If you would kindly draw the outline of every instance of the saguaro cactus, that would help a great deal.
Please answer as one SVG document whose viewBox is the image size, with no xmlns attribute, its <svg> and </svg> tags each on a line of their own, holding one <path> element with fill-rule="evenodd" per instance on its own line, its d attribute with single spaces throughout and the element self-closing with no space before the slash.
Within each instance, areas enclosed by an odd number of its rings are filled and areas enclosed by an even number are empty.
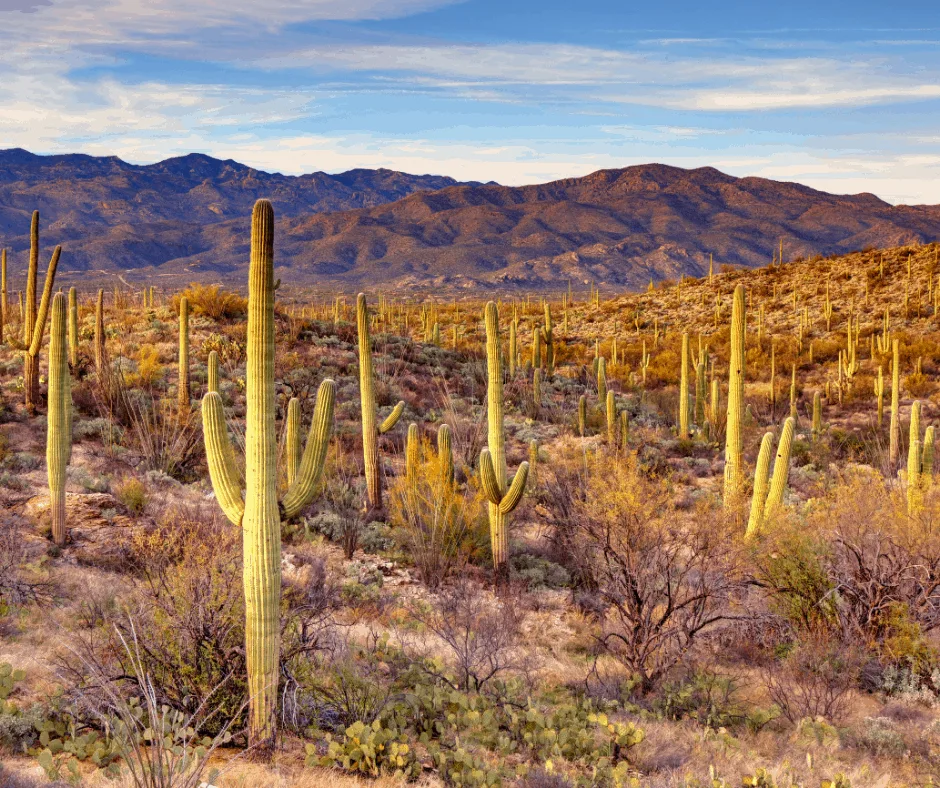
<svg viewBox="0 0 940 788">
<path fill-rule="evenodd" d="M 437 434 L 437 453 L 440 477 L 442 485 L 448 488 L 453 486 L 454 482 L 454 464 L 452 448 L 452 432 L 449 425 L 444 424 L 439 427 Z"/>
<path fill-rule="evenodd" d="M 204 438 L 211 479 L 219 504 L 232 523 L 242 529 L 246 620 L 246 648 L 249 700 L 249 741 L 264 748 L 273 742 L 278 692 L 281 570 L 280 536 L 281 518 L 295 517 L 313 498 L 324 464 L 332 428 L 335 386 L 332 380 L 324 380 L 319 389 L 314 414 L 298 474 L 279 502 L 276 493 L 276 444 L 274 390 L 274 299 L 273 250 L 274 212 L 268 200 L 258 200 L 253 210 L 249 282 L 246 383 L 245 470 L 245 492 L 243 497 L 232 446 L 226 428 L 222 399 L 216 391 L 205 394 L 202 406 Z"/>
<path fill-rule="evenodd" d="M 542 330 L 542 335 L 545 347 L 544 354 L 545 367 L 547 375 L 550 377 L 554 374 L 555 352 L 553 329 L 550 304 L 547 301 L 544 306 L 544 326 Z"/>
<path fill-rule="evenodd" d="M 813 405 L 812 428 L 812 434 L 814 439 L 818 439 L 821 435 L 823 430 L 821 400 L 821 391 L 814 391 Z"/>
<path fill-rule="evenodd" d="M 70 362 L 73 368 L 77 366 L 79 337 L 78 318 L 77 291 L 75 287 L 70 287 L 68 295 L 68 331 Z"/>
<path fill-rule="evenodd" d="M 724 506 L 730 508 L 736 506 L 741 492 L 743 472 L 743 443 L 742 432 L 745 367 L 745 292 L 743 284 L 738 284 L 734 291 L 732 306 L 732 317 L 730 341 L 729 382 L 727 412 L 724 481 Z"/>
<path fill-rule="evenodd" d="M 370 506 L 375 511 L 381 511 L 383 505 L 382 494 L 382 472 L 378 449 L 378 437 L 394 428 L 400 418 L 405 405 L 401 400 L 381 424 L 377 425 L 377 415 L 374 390 L 374 379 L 369 321 L 369 313 L 365 295 L 361 292 L 357 298 L 357 316 L 361 411 L 364 463 L 368 497 Z"/>
<path fill-rule="evenodd" d="M 61 246 L 55 246 L 47 271 L 43 290 L 37 311 L 36 296 L 39 243 L 39 212 L 34 210 L 31 227 L 31 242 L 25 303 L 24 328 L 24 343 L 26 347 L 24 371 L 25 403 L 28 413 L 35 413 L 39 399 L 39 357 L 58 263 L 61 253 Z"/>
<path fill-rule="evenodd" d="M 788 417 L 785 421 L 778 446 L 770 488 L 764 510 L 764 519 L 769 518 L 782 503 L 788 479 L 789 467 L 795 424 L 793 417 Z"/>
<path fill-rule="evenodd" d="M 66 543 L 66 497 L 65 490 L 67 465 L 71 451 L 71 391 L 66 338 L 66 297 L 60 293 L 53 297 L 49 355 L 49 379 L 46 452 L 53 542 L 60 547 Z"/>
<path fill-rule="evenodd" d="M 485 307 L 485 313 L 488 389 L 487 405 L 488 427 L 488 448 L 482 450 L 480 458 L 480 470 L 482 487 L 488 499 L 491 540 L 494 567 L 498 573 L 506 572 L 508 557 L 508 538 L 506 518 L 520 502 L 525 489 L 529 466 L 526 461 L 520 465 L 511 483 L 507 484 L 507 473 L 504 446 L 503 417 L 503 386 L 498 311 L 496 304 L 490 300 Z"/>
<path fill-rule="evenodd" d="M 893 339 L 892 344 L 893 359 L 892 364 L 892 377 L 891 410 L 889 434 L 889 459 L 892 469 L 896 469 L 899 460 L 901 431 L 899 413 L 900 383 L 900 351 L 898 339 Z"/>
<path fill-rule="evenodd" d="M 183 296 L 180 300 L 179 327 L 178 389 L 178 410 L 181 418 L 186 417 L 190 410 L 189 359 L 189 308 L 187 296 Z"/>
<path fill-rule="evenodd" d="M 682 335 L 681 346 L 679 400 L 678 436 L 680 440 L 688 440 L 689 436 L 689 392 L 688 388 L 689 368 L 689 334 L 685 331 Z"/>
<path fill-rule="evenodd" d="M 606 402 L 607 388 L 606 365 L 606 359 L 602 356 L 597 359 L 597 377 L 598 399 L 600 403 Z"/>
<path fill-rule="evenodd" d="M 5 327 L 9 320 L 8 305 L 7 282 L 7 252 L 5 248 L 0 251 L 0 343 L 4 342 L 5 337 L 4 335 Z"/>
<path fill-rule="evenodd" d="M 219 357 L 217 351 L 214 350 L 209 353 L 207 365 L 208 373 L 207 388 L 208 392 L 219 392 Z"/>
<path fill-rule="evenodd" d="M 418 469 L 420 462 L 420 438 L 418 425 L 413 422 L 409 424 L 407 432 L 405 460 L 406 478 L 407 487 L 410 495 L 414 496 L 417 490 L 418 478 Z"/>
<path fill-rule="evenodd" d="M 587 396 L 583 394 L 579 397 L 578 406 L 578 426 L 579 434 L 582 438 L 586 435 L 587 423 Z"/>
<path fill-rule="evenodd" d="M 763 436 L 759 451 L 755 472 L 750 514 L 745 535 L 747 539 L 757 534 L 762 524 L 769 482 L 770 459 L 773 445 L 773 432 L 768 432 Z"/>
<path fill-rule="evenodd" d="M 611 449 L 616 448 L 617 411 L 616 404 L 615 395 L 612 390 L 608 390 L 606 398 L 606 414 L 607 442 Z"/>
<path fill-rule="evenodd" d="M 106 378 L 108 370 L 108 363 L 106 349 L 106 340 L 104 324 L 104 293 L 103 289 L 99 289 L 97 295 L 95 317 L 94 344 L 94 350 L 96 373 L 100 385 L 106 385 Z"/>
<path fill-rule="evenodd" d="M 884 407 L 884 382 L 883 369 L 879 366 L 876 380 L 874 384 L 874 392 L 876 396 L 877 406 L 877 425 L 880 429 L 883 423 Z"/>
<path fill-rule="evenodd" d="M 924 435 L 923 444 L 922 465 L 921 469 L 924 482 L 927 484 L 931 483 L 934 471 L 935 445 L 935 427 L 932 425 L 927 427 Z"/>
</svg>

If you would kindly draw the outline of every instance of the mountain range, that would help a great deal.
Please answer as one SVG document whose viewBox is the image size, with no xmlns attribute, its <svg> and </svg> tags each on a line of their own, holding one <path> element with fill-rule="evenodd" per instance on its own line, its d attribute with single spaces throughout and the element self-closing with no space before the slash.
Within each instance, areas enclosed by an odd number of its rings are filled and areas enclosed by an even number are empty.
<svg viewBox="0 0 940 788">
<path fill-rule="evenodd" d="M 28 245 L 29 214 L 41 210 L 43 246 L 63 244 L 62 273 L 102 278 L 119 274 L 128 281 L 167 277 L 182 280 L 222 281 L 247 269 L 251 204 L 260 196 L 272 199 L 277 217 L 276 260 L 284 280 L 338 290 L 374 286 L 415 289 L 556 288 L 567 282 L 636 289 L 653 280 L 705 273 L 711 254 L 716 263 L 755 267 L 768 263 L 782 238 L 785 259 L 845 253 L 861 248 L 922 243 L 940 239 L 940 206 L 894 206 L 870 194 L 835 196 L 798 184 L 753 177 L 737 178 L 708 167 L 690 170 L 657 164 L 598 171 L 587 176 L 522 187 L 457 182 L 449 177 L 360 169 L 333 175 L 320 172 L 295 177 L 266 173 L 232 161 L 194 154 L 139 167 L 116 158 L 79 155 L 39 156 L 20 149 L 0 151 L 0 244 L 13 250 L 12 277 Z"/>
</svg>

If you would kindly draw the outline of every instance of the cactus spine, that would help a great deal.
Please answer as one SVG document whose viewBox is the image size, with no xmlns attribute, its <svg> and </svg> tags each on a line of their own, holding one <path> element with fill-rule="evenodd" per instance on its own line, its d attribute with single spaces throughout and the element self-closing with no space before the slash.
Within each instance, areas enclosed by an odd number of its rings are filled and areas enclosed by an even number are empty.
<svg viewBox="0 0 940 788">
<path fill-rule="evenodd" d="M 482 487 L 489 501 L 489 515 L 492 551 L 494 566 L 498 573 L 504 573 L 507 567 L 508 553 L 508 538 L 506 519 L 519 503 L 525 490 L 529 466 L 527 462 L 521 463 L 511 483 L 507 484 L 507 473 L 504 448 L 502 364 L 500 346 L 498 311 L 496 304 L 490 300 L 485 307 L 485 316 L 488 383 L 487 413 L 488 421 L 488 448 L 482 450 L 480 458 L 480 470 Z"/>
<path fill-rule="evenodd" d="M 66 340 L 66 296 L 60 293 L 53 297 L 49 355 L 49 379 L 46 453 L 53 541 L 59 547 L 66 543 L 66 471 L 71 449 L 71 389 Z"/>
<path fill-rule="evenodd" d="M 680 440 L 688 440 L 689 436 L 689 393 L 688 388 L 689 366 L 689 333 L 683 332 L 681 342 L 680 380 L 679 401 L 679 413 L 678 436 Z"/>
<path fill-rule="evenodd" d="M 382 471 L 378 449 L 378 437 L 392 429 L 398 422 L 404 409 L 404 402 L 400 401 L 381 425 L 377 425 L 377 415 L 374 391 L 374 379 L 368 309 L 365 295 L 361 292 L 357 298 L 357 316 L 360 386 L 361 416 L 362 423 L 364 463 L 369 503 L 373 510 L 381 511 L 383 505 L 382 496 Z"/>
<path fill-rule="evenodd" d="M 48 267 L 41 299 L 37 311 L 36 296 L 39 247 L 39 212 L 34 210 L 31 226 L 31 242 L 25 304 L 24 331 L 24 342 L 26 349 L 24 369 L 25 402 L 28 413 L 35 413 L 39 398 L 39 354 L 42 343 L 58 263 L 61 253 L 61 246 L 55 247 Z"/>
<path fill-rule="evenodd" d="M 756 535 L 762 524 L 769 482 L 770 457 L 773 444 L 773 435 L 770 431 L 763 436 L 759 451 L 755 472 L 750 514 L 745 534 L 746 539 Z"/>
<path fill-rule="evenodd" d="M 180 300 L 179 329 L 178 387 L 178 409 L 180 417 L 184 419 L 190 412 L 189 359 L 189 309 L 187 296 L 183 296 Z"/>
<path fill-rule="evenodd" d="M 452 432 L 450 426 L 446 424 L 442 424 L 439 428 L 437 434 L 437 453 L 441 483 L 446 488 L 451 488 L 454 483 L 454 464 L 452 448 Z"/>
<path fill-rule="evenodd" d="M 790 459 L 795 425 L 794 418 L 788 417 L 785 421 L 777 449 L 770 489 L 764 509 L 764 519 L 771 517 L 782 502 L 788 479 Z"/>
<path fill-rule="evenodd" d="M 202 404 L 204 439 L 211 478 L 218 502 L 228 518 L 242 529 L 246 620 L 246 648 L 249 700 L 249 741 L 262 747 L 273 744 L 278 689 L 281 578 L 280 530 L 282 518 L 294 517 L 313 499 L 318 479 L 322 472 L 332 428 L 335 386 L 332 380 L 324 380 L 319 389 L 313 419 L 297 477 L 279 502 L 276 493 L 276 447 L 274 393 L 274 301 L 273 250 L 274 212 L 268 200 L 259 200 L 253 209 L 249 277 L 247 361 L 246 371 L 245 488 L 244 499 L 225 420 L 221 397 L 215 392 L 206 393 Z"/>
<path fill-rule="evenodd" d="M 207 365 L 208 372 L 207 391 L 219 393 L 219 357 L 217 351 L 214 350 L 209 353 Z"/>
<path fill-rule="evenodd" d="M 729 508 L 736 506 L 741 491 L 743 471 L 743 442 L 742 433 L 745 363 L 745 291 L 743 285 L 739 284 L 734 288 L 730 342 L 729 386 L 727 410 L 724 482 L 724 505 Z"/>
<path fill-rule="evenodd" d="M 77 293 L 75 287 L 70 287 L 68 295 L 68 334 L 69 342 L 70 362 L 73 368 L 77 367 L 79 338 L 78 319 Z"/>
<path fill-rule="evenodd" d="M 900 374 L 899 369 L 899 339 L 894 339 L 892 343 L 892 351 L 893 355 L 892 370 L 891 412 L 889 433 L 889 459 L 892 469 L 896 469 L 899 457 L 901 431 L 899 415 Z"/>
</svg>

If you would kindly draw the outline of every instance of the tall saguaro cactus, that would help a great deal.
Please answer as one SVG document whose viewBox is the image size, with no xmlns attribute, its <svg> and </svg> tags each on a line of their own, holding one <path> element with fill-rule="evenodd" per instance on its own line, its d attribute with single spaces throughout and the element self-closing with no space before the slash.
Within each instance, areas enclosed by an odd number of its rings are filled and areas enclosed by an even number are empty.
<svg viewBox="0 0 940 788">
<path fill-rule="evenodd" d="M 740 495 L 743 478 L 743 443 L 742 432 L 745 367 L 745 290 L 743 284 L 738 284 L 734 291 L 732 306 L 732 317 L 730 343 L 729 384 L 727 410 L 724 482 L 724 504 L 728 509 L 736 505 Z"/>
<path fill-rule="evenodd" d="M 681 342 L 680 376 L 679 391 L 679 405 L 678 436 L 680 440 L 689 440 L 689 391 L 688 387 L 689 381 L 689 337 L 688 332 L 683 332 Z"/>
<path fill-rule="evenodd" d="M 498 573 L 506 572 L 508 557 L 507 516 L 513 511 L 521 500 L 526 484 L 529 466 L 526 461 L 521 464 L 511 483 L 507 484 L 507 473 L 504 444 L 503 417 L 503 375 L 500 342 L 498 308 L 491 300 L 485 307 L 485 318 L 488 386 L 487 405 L 488 429 L 488 447 L 482 450 L 480 458 L 480 470 L 482 487 L 488 499 L 491 540 L 494 567 Z"/>
<path fill-rule="evenodd" d="M 187 417 L 190 410 L 189 357 L 189 306 L 187 297 L 183 296 L 180 300 L 179 309 L 179 346 L 178 369 L 178 410 L 181 418 Z"/>
<path fill-rule="evenodd" d="M 365 294 L 359 293 L 357 299 L 357 316 L 360 386 L 361 416 L 362 425 L 364 464 L 369 504 L 374 511 L 381 511 L 383 505 L 382 496 L 382 472 L 378 448 L 378 437 L 394 428 L 399 420 L 404 409 L 404 402 L 400 401 L 385 420 L 378 426 L 374 389 L 374 378 L 368 308 Z"/>
<path fill-rule="evenodd" d="M 242 529 L 246 620 L 246 647 L 249 699 L 249 742 L 265 747 L 270 745 L 274 737 L 279 669 L 279 654 L 281 570 L 280 537 L 281 519 L 294 517 L 312 500 L 323 468 L 332 429 L 335 385 L 331 379 L 321 382 L 307 441 L 296 477 L 279 502 L 277 496 L 274 385 L 274 298 L 273 253 L 274 213 L 270 202 L 260 199 L 253 209 L 249 277 L 247 364 L 246 370 L 245 487 L 243 496 L 233 448 L 227 431 L 222 401 L 218 392 L 207 392 L 202 403 L 204 440 L 212 483 L 218 502 L 231 522 Z"/>
<path fill-rule="evenodd" d="M 68 295 L 68 328 L 69 350 L 70 363 L 73 368 L 77 367 L 79 338 L 78 319 L 77 293 L 75 287 L 70 287 Z"/>
<path fill-rule="evenodd" d="M 46 452 L 53 542 L 60 547 L 66 543 L 66 471 L 71 449 L 71 387 L 66 338 L 66 296 L 59 293 L 53 297 L 50 336 L 49 361 L 49 379 Z"/>
<path fill-rule="evenodd" d="M 28 413 L 35 413 L 39 399 L 39 358 L 57 267 L 61 252 L 61 246 L 55 246 L 47 271 L 43 290 L 38 309 L 36 301 L 39 246 L 39 212 L 34 210 L 31 226 L 31 241 L 25 303 L 24 328 L 24 343 L 26 347 L 24 369 L 25 402 Z"/>
<path fill-rule="evenodd" d="M 889 435 L 889 459 L 892 469 L 896 469 L 900 453 L 900 446 L 901 430 L 899 414 L 900 382 L 900 355 L 899 340 L 895 338 L 892 342 L 892 352 L 893 356 L 892 369 L 891 409 Z"/>
</svg>

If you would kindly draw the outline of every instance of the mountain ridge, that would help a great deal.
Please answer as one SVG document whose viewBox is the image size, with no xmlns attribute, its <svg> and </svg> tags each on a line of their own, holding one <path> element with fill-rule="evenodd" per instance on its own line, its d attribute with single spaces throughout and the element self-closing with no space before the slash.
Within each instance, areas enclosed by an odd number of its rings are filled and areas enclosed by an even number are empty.
<svg viewBox="0 0 940 788">
<path fill-rule="evenodd" d="M 802 184 L 728 175 L 713 167 L 687 169 L 656 163 L 596 171 L 584 176 L 514 187 L 379 170 L 356 169 L 334 175 L 319 173 L 295 176 L 266 173 L 236 162 L 193 153 L 148 165 L 130 165 L 118 158 L 68 154 L 46 157 L 15 149 L 0 152 L 0 243 L 20 254 L 28 245 L 28 215 L 34 207 L 42 211 L 44 245 L 64 244 L 62 271 L 119 272 L 134 279 L 161 275 L 209 281 L 247 268 L 250 207 L 259 196 L 273 200 L 277 217 L 277 262 L 286 280 L 338 289 L 384 285 L 402 288 L 552 288 L 568 281 L 638 289 L 651 280 L 706 273 L 710 254 L 716 262 L 751 267 L 767 264 L 782 237 L 785 259 L 847 253 L 862 248 L 924 243 L 940 238 L 940 206 L 894 206 L 872 194 L 833 195 Z"/>
</svg>

